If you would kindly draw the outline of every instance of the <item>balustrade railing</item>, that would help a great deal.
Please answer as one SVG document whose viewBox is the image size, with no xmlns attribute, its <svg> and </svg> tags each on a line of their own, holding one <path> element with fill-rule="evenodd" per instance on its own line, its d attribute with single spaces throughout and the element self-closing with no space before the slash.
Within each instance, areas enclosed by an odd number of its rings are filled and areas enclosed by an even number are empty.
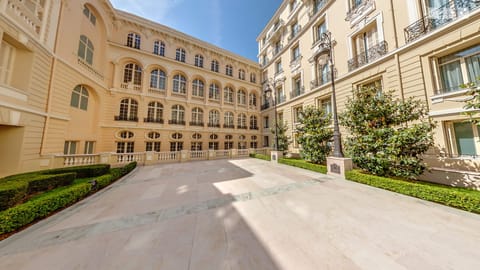
<svg viewBox="0 0 480 270">
<path fill-rule="evenodd" d="M 388 45 L 386 41 L 383 41 L 356 56 L 348 61 L 348 71 L 352 71 L 360 67 L 376 60 L 380 58 L 384 55 L 388 53 Z"/>
<path fill-rule="evenodd" d="M 84 155 L 67 155 L 59 156 L 64 159 L 63 164 L 65 167 L 72 166 L 90 165 L 95 164 L 99 162 L 99 155 L 93 154 L 88 154 Z"/>
<path fill-rule="evenodd" d="M 193 160 L 204 160 L 208 159 L 208 151 L 190 151 L 190 159 Z"/>
<path fill-rule="evenodd" d="M 140 163 L 144 161 L 145 154 L 143 153 L 118 153 L 113 155 L 116 159 L 117 163 L 119 163 L 124 164 L 122 163 L 138 162 Z"/>
<path fill-rule="evenodd" d="M 179 160 L 180 155 L 179 153 L 181 152 L 160 152 L 156 153 L 158 161 L 175 161 Z"/>
</svg>

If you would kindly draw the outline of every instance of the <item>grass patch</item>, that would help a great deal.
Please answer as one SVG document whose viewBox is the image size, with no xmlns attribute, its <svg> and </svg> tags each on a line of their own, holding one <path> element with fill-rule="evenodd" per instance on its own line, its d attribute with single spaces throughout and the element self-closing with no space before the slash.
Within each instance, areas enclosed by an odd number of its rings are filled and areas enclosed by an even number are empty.
<svg viewBox="0 0 480 270">
<path fill-rule="evenodd" d="M 279 163 L 292 166 L 301 168 L 321 173 L 326 174 L 327 172 L 327 167 L 324 165 L 317 164 L 311 163 L 301 159 L 287 158 L 281 158 L 280 160 L 279 158 Z"/>
<path fill-rule="evenodd" d="M 267 155 L 253 153 L 252 152 L 249 156 L 253 158 L 261 159 L 263 160 L 270 161 L 271 159 L 271 157 Z"/>
<path fill-rule="evenodd" d="M 475 213 L 480 214 L 480 192 L 472 189 L 451 187 L 429 183 L 414 181 L 395 179 L 370 175 L 357 170 L 346 172 L 346 178 L 349 180 L 395 192 L 406 195 L 442 204 Z"/>
</svg>

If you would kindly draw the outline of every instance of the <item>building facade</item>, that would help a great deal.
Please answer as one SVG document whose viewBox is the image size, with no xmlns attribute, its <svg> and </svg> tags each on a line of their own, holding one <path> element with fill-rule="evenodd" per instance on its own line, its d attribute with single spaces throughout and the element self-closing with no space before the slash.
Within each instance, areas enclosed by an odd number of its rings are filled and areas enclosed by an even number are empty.
<svg viewBox="0 0 480 270">
<path fill-rule="evenodd" d="M 257 63 L 167 27 L 115 9 L 107 0 L 77 1 L 28 0 L 24 1 L 0 0 L 2 42 L 0 60 L 1 65 L 0 100 L 0 144 L 2 151 L 0 166 L 0 175 L 52 167 L 52 156 L 91 155 L 102 153 L 165 152 L 184 150 L 237 149 L 257 148 L 262 145 L 259 128 L 260 114 L 260 67 Z"/>
<path fill-rule="evenodd" d="M 333 56 L 337 103 L 337 107 L 340 113 L 354 88 L 373 85 L 382 89 L 395 90 L 399 98 L 413 97 L 426 103 L 431 117 L 438 123 L 435 133 L 435 147 L 424 157 L 432 171 L 422 176 L 426 179 L 446 183 L 480 187 L 478 171 L 480 164 L 480 129 L 468 122 L 463 108 L 467 90 L 458 86 L 464 83 L 475 81 L 480 75 L 480 1 L 470 0 L 419 0 L 405 1 L 345 0 L 285 0 L 257 38 L 259 49 L 258 60 L 262 67 L 262 82 L 275 81 L 278 120 L 288 123 L 293 142 L 290 151 L 299 152 L 295 130 L 302 108 L 306 106 L 317 106 L 331 113 L 331 78 L 329 64 L 320 58 L 322 33 L 329 31 L 333 39 Z M 262 137 L 273 138 L 269 128 L 264 128 L 275 118 L 271 100 L 263 96 L 262 101 Z"/>
</svg>

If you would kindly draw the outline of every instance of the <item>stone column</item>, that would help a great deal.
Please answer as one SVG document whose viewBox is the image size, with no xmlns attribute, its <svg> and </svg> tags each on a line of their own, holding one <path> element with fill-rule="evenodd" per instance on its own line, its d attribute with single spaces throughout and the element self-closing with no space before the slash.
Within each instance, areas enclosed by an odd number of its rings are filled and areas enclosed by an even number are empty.
<svg viewBox="0 0 480 270">
<path fill-rule="evenodd" d="M 271 158 L 271 162 L 278 163 L 278 160 L 281 158 L 283 158 L 283 152 L 281 151 L 271 151 L 270 154 Z"/>
<path fill-rule="evenodd" d="M 327 174 L 330 175 L 338 176 L 344 179 L 345 179 L 345 173 L 353 169 L 353 163 L 351 158 L 330 157 L 327 157 Z"/>
</svg>

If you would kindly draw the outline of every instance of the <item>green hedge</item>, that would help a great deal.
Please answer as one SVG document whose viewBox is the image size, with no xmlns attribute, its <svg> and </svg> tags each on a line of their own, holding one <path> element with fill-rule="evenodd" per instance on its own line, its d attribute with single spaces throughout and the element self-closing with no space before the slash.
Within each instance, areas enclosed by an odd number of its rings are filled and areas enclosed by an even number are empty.
<svg viewBox="0 0 480 270">
<path fill-rule="evenodd" d="M 25 180 L 28 184 L 28 194 L 49 190 L 56 187 L 70 185 L 75 179 L 77 174 L 74 171 L 69 173 L 58 174 L 52 175 L 42 175 Z"/>
<path fill-rule="evenodd" d="M 480 214 L 480 192 L 478 191 L 464 188 L 457 188 L 421 182 L 394 179 L 376 176 L 363 173 L 357 170 L 346 172 L 346 178 L 349 180 L 399 193 L 410 196 L 434 202 Z"/>
<path fill-rule="evenodd" d="M 261 159 L 263 160 L 270 161 L 271 159 L 271 157 L 266 155 L 261 154 L 251 153 L 249 156 L 253 158 Z"/>
<path fill-rule="evenodd" d="M 325 174 L 327 173 L 327 168 L 325 165 L 321 165 L 307 162 L 307 161 L 300 159 L 281 158 L 278 162 L 282 164 L 288 165 L 305 169 Z"/>
<path fill-rule="evenodd" d="M 102 175 L 109 173 L 110 168 L 110 164 L 99 164 L 97 165 L 80 166 L 74 167 L 70 167 L 55 169 L 41 171 L 38 173 L 43 174 L 60 174 L 65 173 L 74 172 L 77 174 L 77 178 L 87 178 L 94 177 Z"/>
<path fill-rule="evenodd" d="M 13 181 L 15 182 L 6 182 L 0 183 L 0 211 L 9 208 L 13 206 L 25 198 L 28 190 L 28 182 Z"/>
</svg>

